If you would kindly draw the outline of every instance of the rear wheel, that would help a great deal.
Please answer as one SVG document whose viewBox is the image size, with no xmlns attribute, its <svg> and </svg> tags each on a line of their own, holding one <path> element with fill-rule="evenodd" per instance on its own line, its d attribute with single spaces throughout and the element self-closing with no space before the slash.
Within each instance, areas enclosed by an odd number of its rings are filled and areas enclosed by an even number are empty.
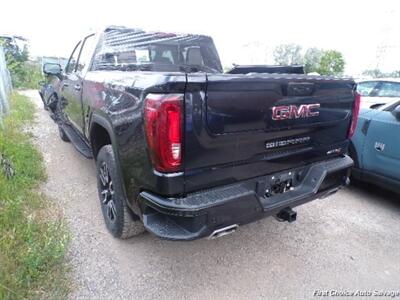
<svg viewBox="0 0 400 300">
<path fill-rule="evenodd" d="M 101 148 L 98 154 L 96 162 L 97 172 L 97 181 L 99 198 L 104 220 L 107 228 L 114 237 L 125 239 L 143 233 L 145 230 L 143 225 L 139 218 L 133 214 L 127 206 L 123 191 L 121 179 L 117 174 L 116 163 L 114 153 L 111 145 L 106 145 Z"/>
</svg>

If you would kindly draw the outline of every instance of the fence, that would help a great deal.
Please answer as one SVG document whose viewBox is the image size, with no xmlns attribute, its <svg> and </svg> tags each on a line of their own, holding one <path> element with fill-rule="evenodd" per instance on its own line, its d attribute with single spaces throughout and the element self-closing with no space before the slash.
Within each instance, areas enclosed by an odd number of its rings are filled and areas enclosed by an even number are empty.
<svg viewBox="0 0 400 300">
<path fill-rule="evenodd" d="M 9 110 L 9 98 L 12 88 L 11 79 L 9 71 L 7 68 L 5 58 L 4 50 L 0 45 L 0 126 L 2 125 L 2 121 L 3 117 Z"/>
</svg>

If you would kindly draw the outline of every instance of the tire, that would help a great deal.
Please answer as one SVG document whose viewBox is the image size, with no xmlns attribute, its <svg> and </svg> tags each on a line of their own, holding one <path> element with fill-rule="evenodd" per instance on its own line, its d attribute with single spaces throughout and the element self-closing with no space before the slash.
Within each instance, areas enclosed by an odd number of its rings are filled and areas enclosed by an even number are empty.
<svg viewBox="0 0 400 300">
<path fill-rule="evenodd" d="M 97 156 L 96 162 L 98 194 L 103 215 L 106 227 L 113 236 L 118 238 L 125 239 L 144 233 L 145 229 L 140 219 L 132 213 L 130 209 L 127 206 L 121 179 L 118 175 L 114 153 L 111 145 L 105 145 L 100 150 Z"/>
<path fill-rule="evenodd" d="M 63 129 L 60 125 L 58 125 L 59 135 L 62 141 L 63 140 L 65 142 L 70 142 L 69 138 L 68 137 Z"/>
</svg>

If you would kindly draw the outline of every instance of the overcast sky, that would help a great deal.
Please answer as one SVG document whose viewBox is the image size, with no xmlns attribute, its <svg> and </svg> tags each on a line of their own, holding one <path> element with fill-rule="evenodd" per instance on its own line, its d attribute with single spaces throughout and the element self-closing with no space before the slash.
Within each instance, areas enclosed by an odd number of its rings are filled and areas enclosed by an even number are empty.
<svg viewBox="0 0 400 300">
<path fill-rule="evenodd" d="M 311 0 L 245 1 L 198 0 L 194 1 L 160 0 L 145 1 L 141 0 L 99 0 L 93 1 L 75 0 L 61 1 L 39 0 L 33 1 L 3 0 L 1 4 L 0 34 L 13 34 L 26 36 L 30 41 L 32 55 L 53 55 L 67 57 L 80 37 L 92 28 L 98 28 L 105 25 L 120 25 L 165 31 L 172 31 L 209 34 L 213 37 L 224 65 L 234 63 L 271 63 L 271 53 L 276 45 L 282 43 L 298 43 L 305 48 L 313 46 L 328 49 L 337 49 L 344 54 L 346 62 L 346 73 L 355 74 L 378 65 L 381 69 L 388 71 L 400 69 L 400 0 L 336 1 Z"/>
</svg>

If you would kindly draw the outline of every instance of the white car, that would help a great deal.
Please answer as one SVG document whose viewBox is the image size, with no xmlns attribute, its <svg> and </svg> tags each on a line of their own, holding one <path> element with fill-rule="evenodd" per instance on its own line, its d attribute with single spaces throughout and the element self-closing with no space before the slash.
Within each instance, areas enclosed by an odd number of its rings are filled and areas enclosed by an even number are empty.
<svg viewBox="0 0 400 300">
<path fill-rule="evenodd" d="M 361 108 L 373 108 L 374 106 L 378 106 L 386 104 L 398 98 L 400 99 L 400 79 L 394 78 L 379 78 L 381 79 L 362 80 L 357 82 L 357 91 L 362 95 L 361 102 Z"/>
</svg>

